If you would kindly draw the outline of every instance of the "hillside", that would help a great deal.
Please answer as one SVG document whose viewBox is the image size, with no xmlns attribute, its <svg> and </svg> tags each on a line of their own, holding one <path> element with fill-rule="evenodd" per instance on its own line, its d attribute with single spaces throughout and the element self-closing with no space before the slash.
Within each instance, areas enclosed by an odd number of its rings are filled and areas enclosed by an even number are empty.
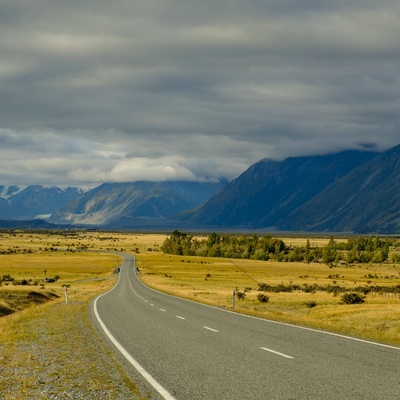
<svg viewBox="0 0 400 400">
<path fill-rule="evenodd" d="M 227 228 L 273 228 L 285 221 L 288 214 L 304 204 L 318 194 L 328 186 L 360 165 L 372 159 L 377 153 L 365 151 L 345 151 L 335 154 L 304 157 L 293 157 L 280 161 L 276 161 L 265 159 L 255 164 L 228 185 L 197 210 L 179 217 L 183 220 L 195 224 Z M 302 230 L 302 225 L 298 224 L 295 229 Z M 286 224 L 285 229 L 291 229 Z"/>
<path fill-rule="evenodd" d="M 281 220 L 278 225 L 280 229 L 289 230 L 303 230 L 372 233 L 400 233 L 400 144 L 380 154 L 352 171 L 342 178 L 336 181 L 320 193 L 287 216 L 287 218 Z"/>
<path fill-rule="evenodd" d="M 34 185 L 25 187 L 15 186 L 6 186 L 0 185 L 0 219 L 7 220 L 15 220 L 32 219 L 42 215 L 49 215 L 69 202 L 75 199 L 83 193 L 81 189 L 74 187 L 61 188 L 59 187 L 47 187 L 39 185 Z"/>
<path fill-rule="evenodd" d="M 118 228 L 136 225 L 150 225 L 162 223 L 167 223 L 166 219 L 179 212 L 197 207 L 206 201 L 228 183 L 225 179 L 217 182 L 183 182 L 179 181 L 153 182 L 106 183 L 84 194 L 53 214 L 50 219 L 51 222 L 80 224 L 103 225 Z"/>
</svg>

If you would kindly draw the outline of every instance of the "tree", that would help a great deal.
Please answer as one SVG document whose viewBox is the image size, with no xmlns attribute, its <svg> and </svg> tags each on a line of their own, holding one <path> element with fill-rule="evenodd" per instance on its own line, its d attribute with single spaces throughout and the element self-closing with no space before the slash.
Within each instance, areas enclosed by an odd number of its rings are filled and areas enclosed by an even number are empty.
<svg viewBox="0 0 400 400">
<path fill-rule="evenodd" d="M 220 243 L 221 239 L 220 235 L 217 233 L 214 232 L 210 234 L 207 241 L 207 247 L 210 248 L 214 246 L 215 245 Z"/>
<path fill-rule="evenodd" d="M 171 233 L 170 237 L 165 240 L 161 248 L 164 252 L 168 254 L 185 255 L 194 255 L 194 252 L 192 250 L 192 237 L 187 235 L 186 233 L 182 233 L 177 230 L 175 230 Z"/>
</svg>

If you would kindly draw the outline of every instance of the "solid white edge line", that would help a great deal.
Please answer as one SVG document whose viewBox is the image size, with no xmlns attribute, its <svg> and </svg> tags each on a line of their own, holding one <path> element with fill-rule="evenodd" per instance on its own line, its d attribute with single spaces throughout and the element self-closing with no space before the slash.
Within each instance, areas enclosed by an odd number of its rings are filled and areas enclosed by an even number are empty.
<svg viewBox="0 0 400 400">
<path fill-rule="evenodd" d="M 115 338 L 111 333 L 103 322 L 99 315 L 97 308 L 97 300 L 112 290 L 117 286 L 113 286 L 115 287 L 108 292 L 101 295 L 96 298 L 93 304 L 94 309 L 94 313 L 98 322 L 103 330 L 110 340 L 121 353 L 130 363 L 147 381 L 165 400 L 175 400 L 175 398 L 162 386 L 133 358 Z"/>
<path fill-rule="evenodd" d="M 305 330 L 321 334 L 328 335 L 345 339 L 359 342 L 371 345 L 392 349 L 400 351 L 400 347 L 396 347 L 396 346 L 367 340 L 336 333 L 312 328 L 278 321 L 276 321 L 239 313 L 231 310 L 209 305 L 192 300 L 162 292 L 147 285 L 138 278 L 137 278 L 140 283 L 146 288 L 150 290 L 161 294 L 170 297 L 193 303 L 202 306 L 212 308 L 219 311 L 224 312 L 231 313 L 240 317 L 256 319 L 262 321 L 274 324 L 286 326 L 303 330 Z"/>
<path fill-rule="evenodd" d="M 260 347 L 260 349 L 264 350 L 271 353 L 281 356 L 288 359 L 294 359 L 294 357 L 287 355 L 286 354 L 275 351 L 274 350 L 263 347 Z"/>
</svg>

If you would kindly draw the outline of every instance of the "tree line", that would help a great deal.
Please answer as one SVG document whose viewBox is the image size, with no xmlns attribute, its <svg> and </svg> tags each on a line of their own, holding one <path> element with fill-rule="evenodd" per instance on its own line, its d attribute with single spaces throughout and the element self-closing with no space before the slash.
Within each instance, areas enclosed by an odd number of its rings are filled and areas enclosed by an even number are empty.
<svg viewBox="0 0 400 400">
<path fill-rule="evenodd" d="M 282 239 L 274 238 L 270 235 L 243 235 L 212 233 L 206 238 L 200 239 L 186 233 L 175 230 L 165 240 L 161 248 L 163 252 L 167 254 L 212 257 L 236 258 L 260 260 L 269 260 L 289 262 L 314 262 L 335 265 L 339 263 L 383 263 L 389 261 L 389 249 L 396 243 L 395 239 L 375 237 L 351 237 L 344 241 L 336 242 L 332 236 L 326 246 L 311 246 L 308 238 L 304 246 L 294 246 L 285 244 Z M 390 262 L 400 262 L 400 253 L 392 252 Z"/>
</svg>

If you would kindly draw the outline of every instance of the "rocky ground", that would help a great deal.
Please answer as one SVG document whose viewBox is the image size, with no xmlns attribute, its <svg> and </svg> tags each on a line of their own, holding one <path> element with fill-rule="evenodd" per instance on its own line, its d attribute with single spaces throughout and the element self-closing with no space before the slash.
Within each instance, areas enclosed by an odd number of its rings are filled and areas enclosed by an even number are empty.
<svg viewBox="0 0 400 400">
<path fill-rule="evenodd" d="M 0 400 L 29 399 L 142 399 L 149 398 L 139 393 L 138 389 L 126 376 L 109 348 L 99 336 L 91 324 L 88 315 L 88 302 L 79 302 L 67 304 L 59 301 L 43 306 L 35 306 L 29 310 L 23 311 L 23 317 L 16 314 L 7 316 L 7 324 L 12 324 L 0 334 Z M 4 338 L 4 331 L 8 336 Z"/>
</svg>

